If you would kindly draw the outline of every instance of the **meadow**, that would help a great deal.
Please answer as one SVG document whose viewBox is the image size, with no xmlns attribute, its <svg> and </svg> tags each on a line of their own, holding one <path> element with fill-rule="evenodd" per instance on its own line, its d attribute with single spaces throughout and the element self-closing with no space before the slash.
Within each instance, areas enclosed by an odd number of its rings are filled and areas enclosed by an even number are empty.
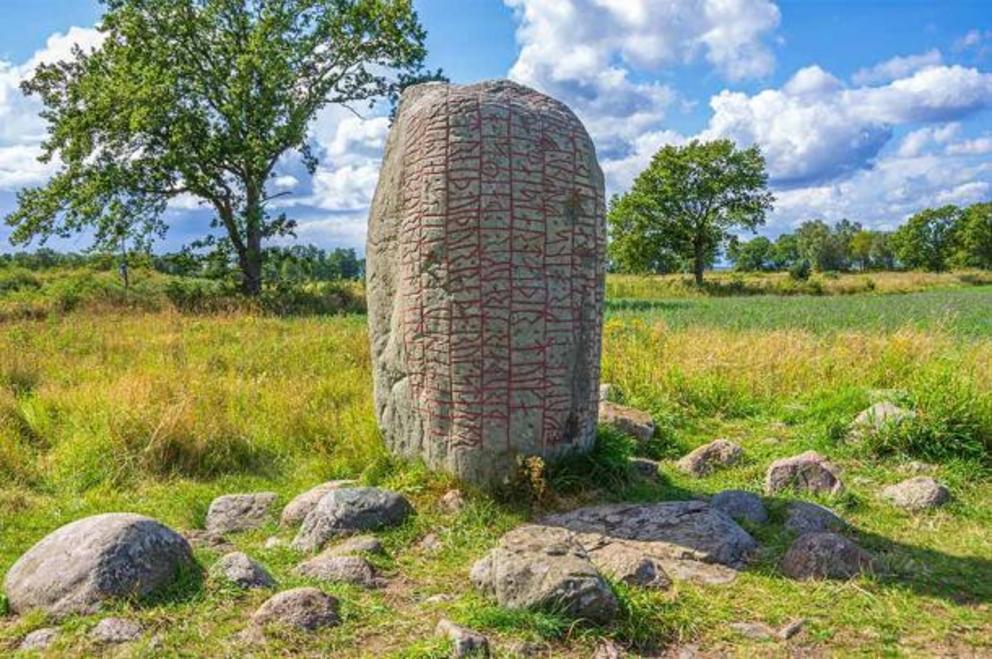
<svg viewBox="0 0 992 659">
<path fill-rule="evenodd" d="M 376 559 L 389 584 L 378 590 L 322 585 L 343 600 L 344 625 L 307 638 L 285 635 L 263 649 L 245 649 L 232 639 L 268 593 L 242 592 L 194 578 L 158 600 L 119 605 L 153 632 L 124 652 L 134 656 L 303 655 L 444 657 L 449 648 L 431 632 L 441 614 L 488 634 L 501 657 L 514 642 L 539 643 L 545 656 L 591 656 L 601 637 L 649 655 L 688 648 L 743 655 L 992 655 L 992 304 L 992 288 L 981 274 L 873 274 L 818 278 L 821 288 L 797 295 L 785 278 L 716 276 L 709 291 L 697 291 L 678 278 L 609 278 L 602 380 L 617 384 L 627 404 L 652 412 L 659 430 L 646 447 L 604 431 L 593 455 L 530 475 L 541 482 L 507 495 L 468 490 L 468 507 L 456 514 L 444 512 L 437 501 L 455 482 L 390 458 L 381 445 L 372 411 L 369 351 L 359 289 L 336 289 L 335 305 L 285 307 L 286 314 L 218 302 L 207 290 L 194 306 L 158 274 L 138 273 L 133 291 L 122 292 L 110 273 L 76 273 L 76 285 L 54 272 L 0 293 L 0 574 L 46 532 L 85 515 L 122 509 L 148 514 L 178 529 L 201 528 L 211 498 L 234 491 L 275 490 L 283 501 L 325 479 L 353 478 L 402 490 L 415 503 L 417 516 L 383 535 L 389 557 Z M 578 623 L 550 613 L 504 611 L 471 589 L 466 572 L 505 531 L 533 516 L 594 501 L 687 499 L 734 487 L 758 492 L 769 461 L 811 448 L 821 451 L 842 468 L 848 492 L 826 503 L 852 524 L 859 543 L 878 557 L 883 570 L 848 582 L 794 582 L 782 576 L 776 566 L 792 538 L 780 526 L 786 497 L 768 500 L 773 524 L 747 526 L 763 547 L 751 565 L 729 586 L 677 584 L 667 592 L 618 587 L 622 615 L 607 627 Z M 922 471 L 948 485 L 953 503 L 935 512 L 911 515 L 879 500 L 880 488 Z M 918 418 L 900 432 L 857 445 L 843 441 L 857 412 L 881 399 L 916 408 Z M 743 465 L 694 480 L 674 469 L 675 458 L 716 437 L 732 438 L 747 450 Z M 229 537 L 232 542 L 267 566 L 284 588 L 307 582 L 291 571 L 300 556 L 285 547 L 265 548 L 266 538 L 285 532 L 273 527 Z M 799 618 L 806 622 L 789 642 L 747 640 L 728 627 L 735 621 L 760 621 L 776 627 Z M 97 617 L 70 619 L 52 654 L 91 655 L 102 652 L 85 637 Z M 12 650 L 25 633 L 46 624 L 39 616 L 0 617 L 0 651 Z M 635 452 L 663 461 L 658 482 L 629 476 L 626 459 Z M 429 532 L 438 533 L 443 547 L 432 552 L 417 542 Z M 208 550 L 196 550 L 204 567 L 219 557 Z M 75 286 L 72 304 L 62 304 L 59 290 Z M 423 602 L 439 593 L 454 595 L 449 601 Z"/>
</svg>

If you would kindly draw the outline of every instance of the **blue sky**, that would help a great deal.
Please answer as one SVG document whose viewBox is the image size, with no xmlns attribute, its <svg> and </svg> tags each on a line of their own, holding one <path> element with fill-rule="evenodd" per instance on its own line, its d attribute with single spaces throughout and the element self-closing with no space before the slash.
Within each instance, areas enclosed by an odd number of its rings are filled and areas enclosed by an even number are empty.
<svg viewBox="0 0 992 659">
<path fill-rule="evenodd" d="M 774 236 L 813 216 L 833 220 L 848 217 L 873 227 L 892 228 L 918 208 L 945 203 L 967 204 L 992 199 L 992 15 L 987 1 L 667 0 L 416 0 L 429 36 L 430 66 L 443 68 L 456 83 L 507 76 L 555 96 L 573 106 L 594 137 L 611 192 L 622 192 L 660 146 L 693 138 L 730 137 L 743 144 L 757 143 L 764 149 L 778 202 L 763 233 Z M 95 45 L 99 3 L 89 0 L 6 0 L 0 28 L 0 216 L 11 209 L 19 187 L 42 184 L 50 171 L 33 160 L 44 131 L 34 101 L 22 98 L 16 86 L 38 62 L 66 56 L 72 43 Z M 282 163 L 278 185 L 291 193 L 282 209 L 301 222 L 300 240 L 324 246 L 362 247 L 367 207 L 374 187 L 388 122 L 377 111 L 360 120 L 344 109 L 330 108 L 315 120 L 311 137 L 322 164 L 312 179 L 292 157 Z M 162 249 L 172 249 L 201 234 L 210 216 L 191 199 L 179 199 L 169 212 L 173 227 Z M 87 247 L 87 235 L 55 245 L 73 250 Z M 0 250 L 9 250 L 8 230 L 0 226 Z"/>
</svg>

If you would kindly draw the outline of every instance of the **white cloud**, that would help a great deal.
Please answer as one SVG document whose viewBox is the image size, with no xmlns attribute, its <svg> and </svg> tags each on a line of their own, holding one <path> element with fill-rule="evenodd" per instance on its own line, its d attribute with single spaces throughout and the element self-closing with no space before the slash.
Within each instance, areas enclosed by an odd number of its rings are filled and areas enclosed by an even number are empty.
<svg viewBox="0 0 992 659">
<path fill-rule="evenodd" d="M 953 139 L 960 130 L 961 126 L 957 121 L 939 126 L 918 129 L 906 134 L 897 150 L 899 157 L 912 157 L 920 155 L 931 146 L 946 145 Z"/>
<path fill-rule="evenodd" d="M 767 157 L 771 178 L 781 186 L 808 185 L 848 175 L 869 167 L 892 137 L 894 126 L 919 122 L 942 123 L 960 119 L 992 106 L 992 75 L 959 66 L 927 67 L 882 86 L 847 88 L 817 66 L 800 70 L 780 89 L 770 89 L 751 95 L 740 92 L 724 91 L 710 99 L 714 115 L 702 137 L 729 137 L 742 144 L 759 143 Z"/>
<path fill-rule="evenodd" d="M 72 27 L 64 34 L 58 33 L 51 36 L 44 47 L 22 64 L 0 61 L 0 189 L 14 191 L 23 186 L 40 184 L 54 171 L 54 166 L 38 163 L 36 159 L 40 152 L 40 143 L 44 139 L 46 124 L 38 115 L 42 107 L 37 98 L 27 97 L 20 91 L 20 84 L 32 76 L 38 65 L 70 58 L 73 47 L 77 44 L 85 50 L 89 50 L 100 45 L 105 37 L 97 30 L 86 28 Z"/>
<path fill-rule="evenodd" d="M 977 138 L 963 141 L 951 144 L 946 148 L 948 153 L 954 155 L 983 155 L 992 154 L 992 136 L 984 136 Z"/>
<path fill-rule="evenodd" d="M 942 64 L 943 58 L 939 50 L 933 49 L 921 54 L 895 57 L 871 67 L 859 69 L 852 77 L 852 82 L 857 85 L 868 85 L 885 83 L 908 76 L 921 69 Z"/>
</svg>

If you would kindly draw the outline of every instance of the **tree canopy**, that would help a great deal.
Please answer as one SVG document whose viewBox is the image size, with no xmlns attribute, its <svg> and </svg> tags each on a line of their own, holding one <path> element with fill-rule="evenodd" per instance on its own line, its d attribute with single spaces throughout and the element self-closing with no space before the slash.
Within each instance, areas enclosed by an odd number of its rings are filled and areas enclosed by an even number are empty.
<svg viewBox="0 0 992 659">
<path fill-rule="evenodd" d="M 940 272 L 951 268 L 956 241 L 957 227 L 962 211 L 957 206 L 948 205 L 939 208 L 923 210 L 915 214 L 894 233 L 893 240 L 896 256 L 904 267 L 911 269 L 923 269 Z"/>
<path fill-rule="evenodd" d="M 41 159 L 62 164 L 46 185 L 19 192 L 17 209 L 5 221 L 14 228 L 12 239 L 16 244 L 92 229 L 97 247 L 108 248 L 128 239 L 144 244 L 167 232 L 165 211 L 171 199 L 189 194 L 215 211 L 202 244 L 224 243 L 236 256 L 245 293 L 256 294 L 261 290 L 264 240 L 293 232 L 294 220 L 270 211 L 270 202 L 279 195 L 268 184 L 281 157 L 295 151 L 312 173 L 318 164 L 308 142 L 308 128 L 317 111 L 329 104 L 370 103 L 422 74 L 425 33 L 409 0 L 103 0 L 106 8 L 99 27 L 106 41 L 92 53 L 76 49 L 72 60 L 41 66 L 22 88 L 42 100 L 49 131 Z"/>
<path fill-rule="evenodd" d="M 757 145 L 739 150 L 731 140 L 704 142 L 694 140 L 683 146 L 666 145 L 656 153 L 647 169 L 638 175 L 630 191 L 611 200 L 608 218 L 611 240 L 610 255 L 618 269 L 635 272 L 659 272 L 682 258 L 691 262 L 697 283 L 702 283 L 704 270 L 715 259 L 721 245 L 730 238 L 732 229 L 754 230 L 764 224 L 765 213 L 771 209 L 774 198 L 767 188 L 765 161 Z"/>
</svg>

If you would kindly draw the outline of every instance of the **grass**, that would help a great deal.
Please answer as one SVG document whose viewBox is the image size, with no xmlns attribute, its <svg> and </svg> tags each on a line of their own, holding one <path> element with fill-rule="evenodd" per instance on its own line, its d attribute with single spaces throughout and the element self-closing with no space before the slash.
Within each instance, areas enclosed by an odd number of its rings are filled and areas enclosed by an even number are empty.
<svg viewBox="0 0 992 659">
<path fill-rule="evenodd" d="M 603 431 L 594 455 L 532 472 L 532 497 L 499 498 L 469 489 L 467 509 L 446 514 L 437 503 L 452 480 L 391 458 L 383 450 L 373 418 L 365 316 L 274 315 L 238 310 L 182 314 L 171 305 L 89 306 L 0 322 L 0 575 L 25 550 L 52 529 L 86 515 L 122 509 L 151 515 L 176 528 L 200 528 L 212 497 L 234 491 L 275 490 L 283 501 L 325 479 L 351 477 L 401 490 L 413 500 L 417 516 L 382 535 L 390 556 L 378 561 L 390 584 L 379 591 L 321 585 L 342 600 L 345 624 L 313 636 L 278 635 L 264 654 L 414 657 L 447 657 L 448 647 L 431 633 L 438 617 L 445 615 L 487 634 L 502 654 L 514 643 L 538 643 L 554 656 L 589 656 L 604 636 L 635 649 L 656 650 L 693 644 L 705 651 L 741 654 L 983 655 L 992 653 L 992 464 L 992 289 L 960 285 L 952 289 L 889 295 L 643 299 L 641 308 L 612 299 L 604 334 L 603 379 L 618 385 L 627 403 L 651 411 L 660 429 L 649 447 Z M 731 586 L 711 587 L 680 583 L 664 594 L 617 586 L 622 614 L 609 626 L 589 626 L 543 611 L 506 612 L 472 590 L 466 572 L 508 528 L 544 512 L 599 501 L 686 499 L 732 487 L 758 491 L 769 461 L 813 447 L 841 466 L 849 491 L 829 504 L 854 526 L 859 542 L 879 557 L 883 571 L 851 582 L 799 583 L 783 578 L 776 567 L 791 538 L 781 527 L 787 496 L 769 500 L 772 524 L 747 527 L 763 546 L 754 563 Z M 141 621 L 150 632 L 128 653 L 140 656 L 209 656 L 242 654 L 232 638 L 269 592 L 239 593 L 213 581 L 191 578 L 157 601 L 118 605 L 117 611 Z M 879 500 L 879 490 L 912 474 L 912 460 L 929 461 L 928 472 L 951 487 L 954 502 L 940 511 L 910 516 Z M 872 442 L 844 442 L 848 423 L 864 406 L 888 398 L 919 410 L 915 423 Z M 748 456 L 741 466 L 693 480 L 673 468 L 678 456 L 718 436 L 741 442 Z M 284 588 L 308 583 L 291 571 L 300 557 L 288 548 L 264 548 L 266 537 L 286 533 L 273 526 L 229 538 L 268 567 Z M 742 619 L 779 626 L 795 618 L 807 619 L 802 632 L 789 643 L 743 640 L 727 626 Z M 90 656 L 104 652 L 85 638 L 98 616 L 69 619 L 53 655 Z M 627 479 L 620 466 L 635 451 L 663 460 L 663 478 L 654 483 Z M 12 649 L 26 632 L 48 624 L 41 616 L 0 617 L 0 653 Z M 442 549 L 430 553 L 417 544 L 429 532 L 441 537 Z M 207 567 L 219 556 L 199 549 L 197 557 Z M 453 594 L 451 601 L 425 604 L 427 596 Z M 61 285 L 53 277 L 33 292 Z"/>
</svg>

